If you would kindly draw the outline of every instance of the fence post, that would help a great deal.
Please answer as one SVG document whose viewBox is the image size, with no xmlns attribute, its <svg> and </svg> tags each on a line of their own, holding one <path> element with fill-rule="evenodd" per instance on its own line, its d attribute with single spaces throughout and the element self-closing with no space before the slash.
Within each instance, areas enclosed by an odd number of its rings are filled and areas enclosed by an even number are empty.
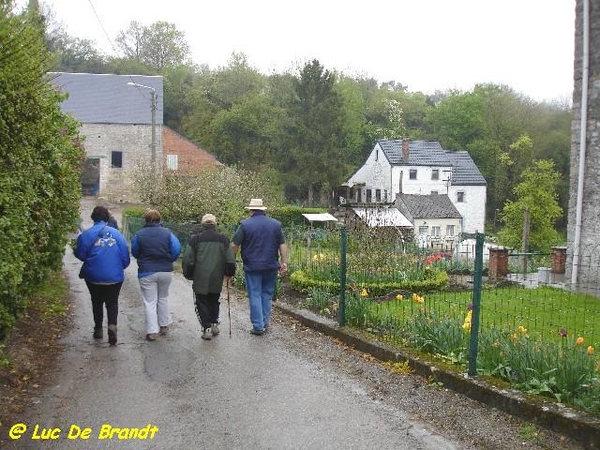
<svg viewBox="0 0 600 450">
<path fill-rule="evenodd" d="M 472 311 L 472 315 L 470 335 L 469 356 L 468 375 L 472 376 L 476 375 L 478 344 L 478 337 L 480 314 L 481 292 L 482 286 L 483 262 L 484 234 L 480 233 L 476 233 L 475 265 L 474 270 L 474 274 Z"/>
<path fill-rule="evenodd" d="M 346 274 L 347 266 L 346 262 L 347 244 L 347 230 L 345 225 L 342 225 L 340 229 L 340 252 L 341 250 L 340 259 L 340 287 L 338 317 L 338 322 L 340 326 L 345 326 L 345 311 L 346 303 L 345 299 L 346 287 Z"/>
</svg>

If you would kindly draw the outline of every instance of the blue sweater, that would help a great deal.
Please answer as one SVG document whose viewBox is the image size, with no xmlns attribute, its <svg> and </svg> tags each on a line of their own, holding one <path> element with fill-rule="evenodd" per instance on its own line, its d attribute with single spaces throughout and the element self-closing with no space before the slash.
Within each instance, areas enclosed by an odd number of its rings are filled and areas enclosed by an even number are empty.
<svg viewBox="0 0 600 450">
<path fill-rule="evenodd" d="M 130 263 L 129 251 L 126 240 L 118 230 L 108 226 L 106 222 L 102 221 L 98 221 L 91 227 L 78 236 L 77 243 L 74 253 L 77 258 L 84 262 L 82 269 L 82 275 L 85 280 L 92 283 L 107 284 L 119 283 L 124 281 L 124 269 L 128 267 Z"/>
<path fill-rule="evenodd" d="M 248 272 L 267 270 L 277 270 L 279 267 L 279 246 L 285 242 L 284 236 L 280 222 L 268 216 L 262 211 L 257 211 L 249 218 L 242 221 L 233 238 L 233 242 L 237 245 L 241 247 L 241 254 L 244 265 L 244 270 Z"/>
<path fill-rule="evenodd" d="M 179 241 L 175 235 L 168 229 L 164 227 L 159 223 L 147 223 L 132 239 L 132 255 L 137 259 L 138 265 L 138 277 L 144 277 L 156 272 L 173 272 L 173 262 L 177 260 L 181 251 L 181 246 Z"/>
</svg>

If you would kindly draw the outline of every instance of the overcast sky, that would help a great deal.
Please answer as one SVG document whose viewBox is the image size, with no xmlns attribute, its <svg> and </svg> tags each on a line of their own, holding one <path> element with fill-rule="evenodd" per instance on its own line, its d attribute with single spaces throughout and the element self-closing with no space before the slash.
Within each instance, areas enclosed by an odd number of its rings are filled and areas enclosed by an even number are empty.
<svg viewBox="0 0 600 450">
<path fill-rule="evenodd" d="M 575 0 L 305 0 L 301 2 L 286 0 L 161 0 L 40 0 L 49 6 L 70 35 L 93 40 L 101 51 L 113 53 L 112 44 L 118 32 L 127 29 L 132 20 L 146 26 L 160 20 L 172 23 L 185 34 L 195 63 L 208 65 L 213 69 L 226 65 L 233 51 L 246 53 L 250 65 L 267 74 L 296 67 L 317 58 L 326 69 L 342 71 L 350 75 L 368 75 L 381 82 L 393 80 L 408 86 L 408 91 L 429 93 L 448 89 L 471 90 L 476 83 L 503 83 L 536 100 L 571 100 L 573 84 Z"/>
</svg>

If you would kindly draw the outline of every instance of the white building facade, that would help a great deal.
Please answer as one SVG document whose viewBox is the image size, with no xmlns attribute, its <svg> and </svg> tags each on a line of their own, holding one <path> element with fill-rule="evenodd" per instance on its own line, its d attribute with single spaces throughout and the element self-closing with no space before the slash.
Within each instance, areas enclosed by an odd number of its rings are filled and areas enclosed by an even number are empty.
<svg viewBox="0 0 600 450">
<path fill-rule="evenodd" d="M 422 195 L 447 195 L 462 217 L 461 231 L 467 233 L 484 232 L 487 183 L 466 151 L 445 151 L 437 142 L 398 140 L 380 140 L 376 144 L 364 163 L 346 183 L 352 195 L 346 201 L 361 204 L 393 203 L 398 194 Z"/>
</svg>

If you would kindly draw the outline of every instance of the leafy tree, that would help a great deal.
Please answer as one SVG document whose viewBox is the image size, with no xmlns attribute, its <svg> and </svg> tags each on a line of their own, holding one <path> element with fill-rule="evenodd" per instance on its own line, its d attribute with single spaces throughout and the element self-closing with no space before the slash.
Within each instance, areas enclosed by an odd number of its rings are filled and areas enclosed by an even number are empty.
<svg viewBox="0 0 600 450">
<path fill-rule="evenodd" d="M 218 148 L 219 160 L 226 164 L 240 164 L 251 170 L 260 171 L 264 166 L 269 166 L 273 163 L 274 151 L 272 140 L 275 135 L 279 117 L 283 115 L 283 111 L 272 106 L 268 97 L 258 94 L 253 94 L 246 97 L 228 110 L 224 110 L 217 114 L 212 123 L 212 130 L 215 135 L 221 136 Z"/>
<path fill-rule="evenodd" d="M 556 191 L 560 175 L 554 168 L 554 163 L 549 160 L 538 160 L 531 167 L 524 170 L 521 177 L 522 181 L 513 189 L 516 200 L 508 200 L 501 212 L 501 219 L 505 226 L 498 234 L 502 245 L 521 249 L 525 211 L 529 211 L 530 217 L 529 244 L 532 250 L 546 252 L 550 251 L 551 247 L 560 241 L 559 235 L 555 228 L 555 222 L 562 214 L 562 209 L 558 204 L 558 199 Z"/>
<path fill-rule="evenodd" d="M 294 119 L 289 130 L 289 145 L 279 157 L 282 164 L 282 170 L 293 185 L 306 187 L 308 207 L 313 205 L 315 189 L 319 187 L 329 190 L 337 188 L 341 183 L 348 170 L 343 161 L 342 137 L 344 114 L 342 98 L 335 89 L 335 75 L 324 69 L 316 59 L 305 65 L 298 79 L 294 83 L 296 98 L 290 109 L 290 116 Z"/>
<path fill-rule="evenodd" d="M 192 66 L 167 67 L 163 72 L 164 80 L 164 98 L 163 105 L 164 123 L 178 132 L 182 132 L 183 128 L 183 121 L 186 116 L 193 112 L 193 107 L 191 98 L 191 94 L 196 80 L 196 68 Z"/>
<path fill-rule="evenodd" d="M 120 32 L 115 41 L 127 58 L 139 61 L 157 71 L 170 67 L 185 65 L 189 57 L 189 46 L 185 38 L 185 34 L 177 29 L 174 24 L 163 21 L 156 22 L 147 27 L 133 20 L 127 30 Z"/>
</svg>

